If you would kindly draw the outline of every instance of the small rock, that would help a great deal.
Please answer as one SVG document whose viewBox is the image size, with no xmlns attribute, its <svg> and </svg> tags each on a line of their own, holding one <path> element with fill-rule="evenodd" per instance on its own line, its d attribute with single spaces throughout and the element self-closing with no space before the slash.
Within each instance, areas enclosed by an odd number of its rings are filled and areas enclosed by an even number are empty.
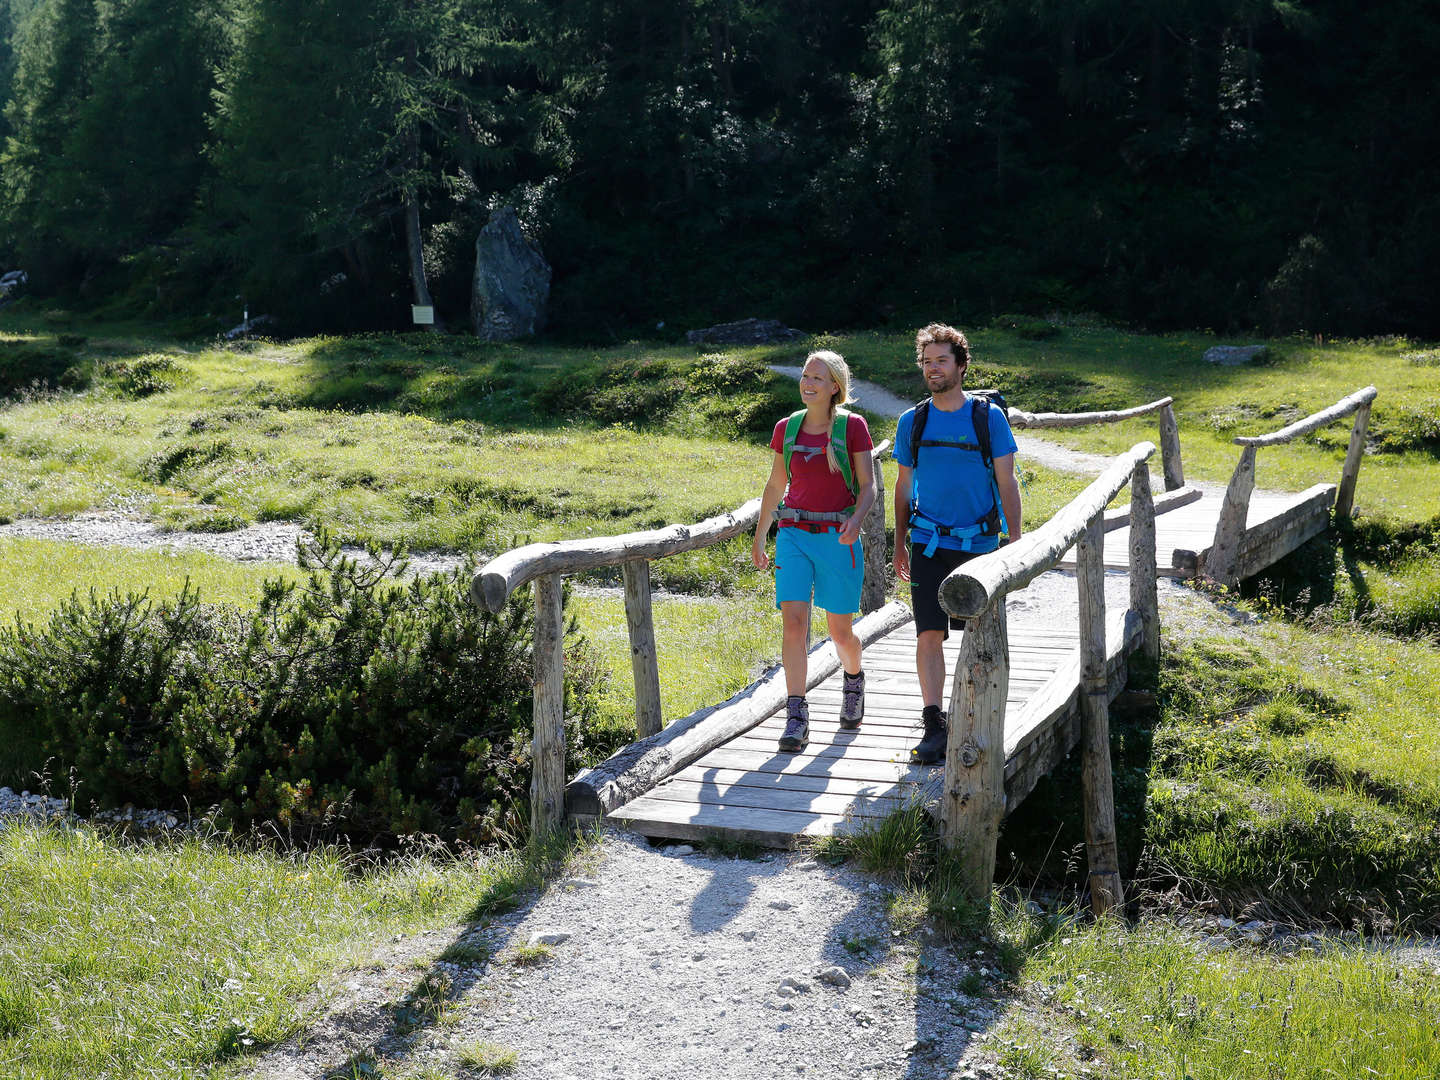
<svg viewBox="0 0 1440 1080">
<path fill-rule="evenodd" d="M 556 930 L 554 931 L 536 931 L 531 933 L 528 939 L 528 944 L 532 946 L 541 945 L 548 945 L 552 946 L 562 944 L 570 939 L 572 935 L 570 931 Z"/>
<path fill-rule="evenodd" d="M 683 857 L 695 854 L 696 850 L 692 845 L 684 844 L 669 847 L 665 849 L 665 855 L 669 857 Z"/>
<path fill-rule="evenodd" d="M 1242 366 L 1266 359 L 1269 351 L 1264 344 L 1258 345 L 1234 346 L 1212 346 L 1203 355 L 1203 359 L 1207 362 L 1224 366 Z"/>
<path fill-rule="evenodd" d="M 738 936 L 743 940 L 747 942 L 753 941 L 755 939 L 757 932 L 755 929 L 740 930 Z"/>
<path fill-rule="evenodd" d="M 788 989 L 793 993 L 806 993 L 810 991 L 811 987 L 809 983 L 803 980 L 792 977 L 787 977 L 781 981 L 780 987 L 782 990 Z"/>
<path fill-rule="evenodd" d="M 833 965 L 822 970 L 816 976 L 820 982 L 842 989 L 850 987 L 852 982 L 851 978 L 845 970 L 837 965 Z"/>
</svg>

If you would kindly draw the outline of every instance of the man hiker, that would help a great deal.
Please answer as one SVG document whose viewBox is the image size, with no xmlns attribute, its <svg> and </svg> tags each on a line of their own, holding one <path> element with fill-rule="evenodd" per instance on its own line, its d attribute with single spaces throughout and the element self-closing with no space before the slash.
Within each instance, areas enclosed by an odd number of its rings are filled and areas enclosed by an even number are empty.
<svg viewBox="0 0 1440 1080">
<path fill-rule="evenodd" d="M 916 360 L 930 397 L 900 416 L 893 453 L 899 467 L 894 494 L 895 545 L 894 566 L 899 581 L 910 581 L 917 640 L 916 663 L 923 704 L 923 738 L 911 751 L 913 763 L 936 764 L 944 759 L 948 734 L 947 716 L 941 707 L 946 675 L 943 645 L 950 628 L 963 629 L 963 620 L 951 619 L 939 604 L 938 588 L 956 566 L 999 547 L 1002 534 L 1015 541 L 1022 533 L 1022 503 L 1014 471 L 1016 444 L 1003 408 L 964 390 L 963 381 L 970 359 L 968 340 L 960 330 L 934 322 L 916 333 Z"/>
</svg>

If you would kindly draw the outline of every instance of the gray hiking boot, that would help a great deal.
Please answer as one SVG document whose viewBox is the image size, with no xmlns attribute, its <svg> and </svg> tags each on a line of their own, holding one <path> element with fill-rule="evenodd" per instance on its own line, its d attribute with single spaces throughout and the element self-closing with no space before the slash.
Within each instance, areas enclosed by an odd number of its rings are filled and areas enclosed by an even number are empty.
<svg viewBox="0 0 1440 1080">
<path fill-rule="evenodd" d="M 947 715 L 936 706 L 925 706 L 922 712 L 922 718 L 924 725 L 924 737 L 911 751 L 911 761 L 916 764 L 933 765 L 942 763 L 945 756 L 948 737 Z"/>
<path fill-rule="evenodd" d="M 808 745 L 808 703 L 804 697 L 790 696 L 787 705 L 787 723 L 778 743 L 779 750 L 783 752 L 799 752 Z"/>
<path fill-rule="evenodd" d="M 845 730 L 854 730 L 860 727 L 864 713 L 864 695 L 865 677 L 863 671 L 852 675 L 845 673 L 843 677 L 843 695 L 839 718 L 839 726 Z"/>
</svg>

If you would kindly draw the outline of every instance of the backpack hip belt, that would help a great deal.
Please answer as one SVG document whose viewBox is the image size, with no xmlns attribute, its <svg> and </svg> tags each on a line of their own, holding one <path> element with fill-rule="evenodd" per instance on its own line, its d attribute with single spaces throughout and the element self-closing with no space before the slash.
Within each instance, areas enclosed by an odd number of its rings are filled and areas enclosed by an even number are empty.
<svg viewBox="0 0 1440 1080">
<path fill-rule="evenodd" d="M 994 515 L 979 523 L 971 526 L 957 527 L 942 526 L 918 513 L 911 513 L 910 524 L 912 529 L 918 528 L 930 532 L 930 539 L 922 553 L 928 558 L 933 557 L 942 536 L 957 537 L 961 539 L 960 551 L 973 551 L 972 541 L 976 538 L 997 535 L 1000 529 L 994 527 L 996 523 Z"/>
<path fill-rule="evenodd" d="M 850 511 L 834 512 L 815 512 L 786 507 L 782 504 L 773 511 L 773 518 L 782 525 L 786 524 L 811 526 L 816 525 L 838 529 L 842 528 L 852 515 Z"/>
</svg>

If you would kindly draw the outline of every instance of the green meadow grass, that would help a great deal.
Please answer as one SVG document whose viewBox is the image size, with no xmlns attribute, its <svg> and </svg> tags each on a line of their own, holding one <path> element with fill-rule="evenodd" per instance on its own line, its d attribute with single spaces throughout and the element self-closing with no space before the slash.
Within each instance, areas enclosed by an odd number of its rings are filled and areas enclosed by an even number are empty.
<svg viewBox="0 0 1440 1080">
<path fill-rule="evenodd" d="M 1218 950 L 1160 921 L 1144 921 L 1131 930 L 1109 922 L 1057 933 L 1024 964 L 1018 991 L 1038 1009 L 1034 1020 L 1017 1010 L 997 1029 L 990 1042 L 1007 1077 L 1028 1080 L 1074 1077 L 1198 1080 L 1332 1080 L 1361 1077 L 1412 1080 L 1440 1075 L 1440 981 L 1431 970 L 1354 946 L 1313 948 L 1286 955 L 1238 947 Z"/>
<path fill-rule="evenodd" d="M 75 829 L 12 822 L 0 831 L 0 1075 L 36 1080 L 110 1076 L 187 1077 L 250 1053 L 293 1033 L 301 1019 L 296 1006 L 326 974 L 362 964 L 384 936 L 478 919 L 513 906 L 519 894 L 538 885 L 568 856 L 564 848 L 441 861 L 424 855 L 371 867 L 333 850 L 289 856 L 201 839 L 141 843 L 112 839 L 83 826 Z"/>
<path fill-rule="evenodd" d="M 0 537 L 0 617 L 5 621 L 41 622 L 59 603 L 78 591 L 149 593 L 154 601 L 178 596 L 187 580 L 205 602 L 248 608 L 257 604 L 264 580 L 276 578 L 299 580 L 298 569 L 279 563 L 238 562 L 195 551 L 151 551 L 25 538 Z"/>
<path fill-rule="evenodd" d="M 1196 642 L 1173 658 L 1161 681 L 1161 721 L 1154 737 L 1144 828 L 1147 857 L 1160 872 L 1205 893 L 1228 896 L 1234 906 L 1251 901 L 1343 925 L 1411 925 L 1432 930 L 1440 924 L 1440 784 L 1440 731 L 1434 723 L 1434 687 L 1440 684 L 1440 654 L 1433 648 L 1348 629 L 1312 632 L 1275 621 L 1257 644 L 1215 639 Z"/>
</svg>

